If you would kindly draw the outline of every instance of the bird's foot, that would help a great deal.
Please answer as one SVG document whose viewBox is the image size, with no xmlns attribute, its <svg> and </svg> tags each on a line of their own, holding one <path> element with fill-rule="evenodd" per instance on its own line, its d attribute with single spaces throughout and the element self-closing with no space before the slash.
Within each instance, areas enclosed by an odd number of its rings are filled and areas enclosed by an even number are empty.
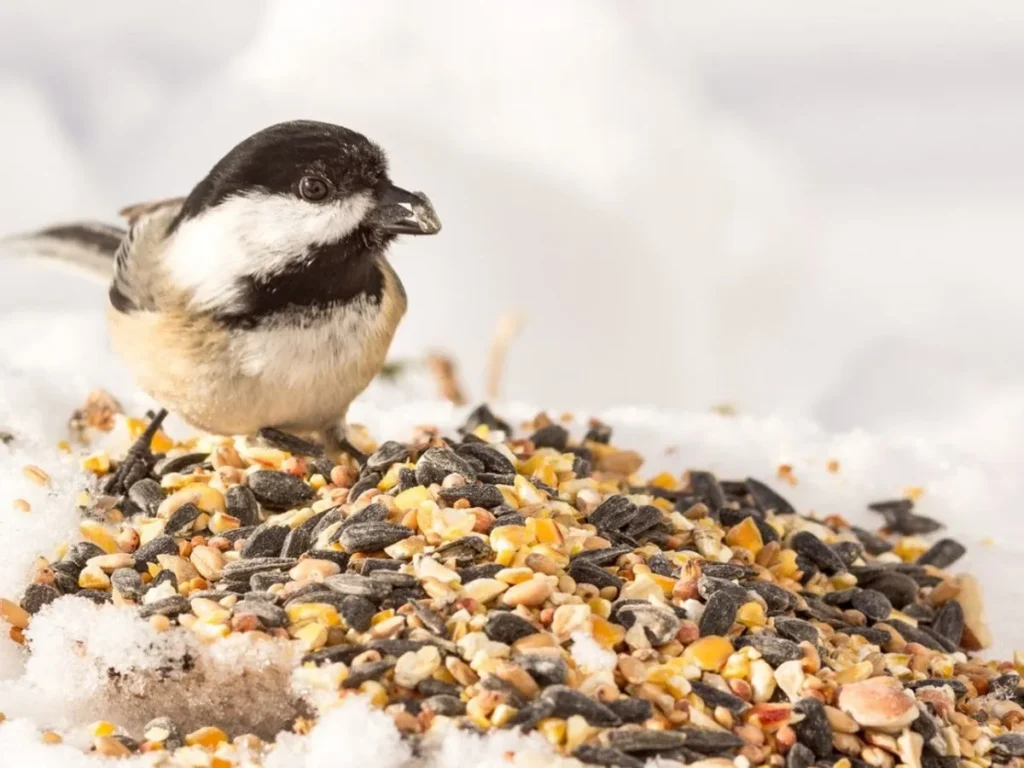
<svg viewBox="0 0 1024 768">
<path fill-rule="evenodd" d="M 343 453 L 348 455 L 352 458 L 361 466 L 365 463 L 368 457 L 348 440 L 343 425 L 338 424 L 326 427 L 321 430 L 321 436 L 328 453 L 335 455 Z"/>
<path fill-rule="evenodd" d="M 104 492 L 111 495 L 124 495 L 135 482 L 148 476 L 151 472 L 156 461 L 151 448 L 151 442 L 168 414 L 167 409 L 162 409 L 153 415 L 150 422 L 142 433 L 128 450 L 124 458 L 118 465 L 115 471 L 105 479 L 102 487 Z"/>
</svg>

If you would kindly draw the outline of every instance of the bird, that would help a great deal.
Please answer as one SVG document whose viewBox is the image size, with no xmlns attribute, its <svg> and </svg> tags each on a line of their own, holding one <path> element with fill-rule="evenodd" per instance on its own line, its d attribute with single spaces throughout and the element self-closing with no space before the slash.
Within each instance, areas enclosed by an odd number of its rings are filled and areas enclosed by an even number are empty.
<svg viewBox="0 0 1024 768">
<path fill-rule="evenodd" d="M 441 223 L 427 196 L 393 185 L 383 149 L 361 133 L 333 124 L 310 120 L 295 120 L 266 127 L 238 143 L 185 195 L 122 208 L 126 229 L 92 221 L 57 225 L 0 240 L 0 250 L 61 263 L 109 281 L 107 323 L 113 347 L 142 390 L 162 406 L 149 432 L 171 411 L 198 430 L 219 435 L 254 435 L 266 430 L 319 434 L 325 450 L 358 452 L 346 438 L 345 420 L 349 405 L 383 367 L 390 344 L 407 307 L 407 294 L 388 257 L 388 247 L 400 236 L 438 234 Z"/>
</svg>

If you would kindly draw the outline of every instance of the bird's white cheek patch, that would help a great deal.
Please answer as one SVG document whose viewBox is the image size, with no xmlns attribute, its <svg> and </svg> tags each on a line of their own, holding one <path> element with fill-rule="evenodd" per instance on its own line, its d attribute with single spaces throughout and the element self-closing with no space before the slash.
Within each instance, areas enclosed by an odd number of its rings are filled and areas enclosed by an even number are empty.
<svg viewBox="0 0 1024 768">
<path fill-rule="evenodd" d="M 240 297 L 240 281 L 247 277 L 266 278 L 305 258 L 311 248 L 343 239 L 359 225 L 373 204 L 368 194 L 359 194 L 337 203 L 318 205 L 290 196 L 256 192 L 231 198 L 181 225 L 168 245 L 166 256 L 167 271 L 176 284 L 192 294 L 194 307 L 201 310 L 236 310 Z"/>
</svg>

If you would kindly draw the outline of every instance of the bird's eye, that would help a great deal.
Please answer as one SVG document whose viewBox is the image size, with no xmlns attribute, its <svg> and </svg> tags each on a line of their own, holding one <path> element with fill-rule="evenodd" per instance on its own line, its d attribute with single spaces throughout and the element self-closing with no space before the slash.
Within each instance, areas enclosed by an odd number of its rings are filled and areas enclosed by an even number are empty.
<svg viewBox="0 0 1024 768">
<path fill-rule="evenodd" d="M 317 202 L 324 200 L 327 196 L 329 192 L 329 187 L 327 182 L 319 177 L 311 176 L 306 176 L 301 179 L 299 186 L 299 193 L 306 201 Z"/>
</svg>

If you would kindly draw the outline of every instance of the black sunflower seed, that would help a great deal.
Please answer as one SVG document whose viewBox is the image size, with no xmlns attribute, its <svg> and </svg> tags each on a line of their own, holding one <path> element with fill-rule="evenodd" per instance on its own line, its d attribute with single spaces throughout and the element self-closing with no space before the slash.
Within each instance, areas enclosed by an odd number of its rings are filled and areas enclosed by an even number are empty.
<svg viewBox="0 0 1024 768">
<path fill-rule="evenodd" d="M 381 677 L 395 665 L 395 661 L 386 659 L 380 661 L 370 662 L 357 665 L 350 668 L 349 674 L 342 683 L 342 687 L 348 689 L 353 688 L 357 688 L 365 682 L 376 680 Z"/>
<path fill-rule="evenodd" d="M 779 494 L 763 483 L 753 478 L 748 478 L 746 482 L 747 489 L 754 501 L 756 506 L 763 512 L 774 511 L 776 515 L 796 514 L 794 507 Z"/>
<path fill-rule="evenodd" d="M 515 512 L 511 512 L 496 517 L 490 528 L 489 533 L 503 526 L 525 526 L 527 518 Z"/>
<path fill-rule="evenodd" d="M 566 718 L 576 715 L 580 715 L 591 725 L 604 727 L 619 725 L 621 721 L 615 713 L 602 703 L 572 688 L 562 685 L 556 685 L 545 688 L 541 695 L 542 699 L 549 701 L 554 705 L 552 716 Z"/>
<path fill-rule="evenodd" d="M 614 530 L 619 530 L 627 526 L 637 512 L 637 506 L 623 495 L 614 495 L 609 497 L 598 506 L 587 518 L 587 522 L 592 524 L 601 529 Z"/>
<path fill-rule="evenodd" d="M 338 611 L 349 627 L 360 632 L 366 631 L 370 628 L 373 617 L 376 613 L 376 608 L 372 602 L 364 597 L 348 595 L 342 599 Z"/>
<path fill-rule="evenodd" d="M 312 541 L 316 542 L 323 533 L 326 530 L 331 526 L 344 520 L 343 514 L 340 508 L 333 508 L 326 511 L 324 515 L 320 517 L 318 521 L 310 532 Z"/>
<path fill-rule="evenodd" d="M 134 568 L 121 568 L 114 570 L 110 577 L 112 588 L 117 591 L 120 596 L 127 600 L 138 602 L 146 590 L 146 588 L 142 581 L 141 576 Z"/>
<path fill-rule="evenodd" d="M 311 500 L 316 497 L 316 492 L 300 478 L 290 474 L 273 470 L 257 470 L 248 476 L 248 486 L 259 503 L 266 508 L 272 510 L 287 510 Z"/>
<path fill-rule="evenodd" d="M 626 753 L 640 753 L 663 752 L 680 748 L 689 741 L 687 735 L 681 731 L 626 728 L 607 732 L 608 743 L 613 749 Z"/>
<path fill-rule="evenodd" d="M 405 539 L 414 534 L 413 530 L 403 526 L 384 522 L 370 522 L 349 526 L 341 533 L 340 542 L 348 552 L 376 552 Z"/>
<path fill-rule="evenodd" d="M 499 611 L 489 615 L 483 630 L 489 639 L 510 645 L 520 638 L 537 633 L 539 630 L 532 623 L 518 615 L 509 611 Z"/>
<path fill-rule="evenodd" d="M 618 622 L 624 626 L 631 627 L 635 624 L 639 624 L 643 628 L 648 639 L 653 646 L 661 646 L 671 641 L 677 633 L 681 625 L 680 617 L 671 609 L 644 601 L 638 600 L 634 602 L 620 601 L 615 607 L 613 620 Z"/>
<path fill-rule="evenodd" d="M 259 515 L 257 501 L 253 493 L 248 487 L 239 485 L 229 487 L 226 494 L 226 510 L 229 515 L 238 519 L 242 527 L 254 526 L 259 524 Z"/>
<path fill-rule="evenodd" d="M 367 470 L 378 472 L 386 472 L 391 465 L 395 463 L 404 461 L 409 457 L 410 453 L 407 446 L 396 441 L 389 440 L 381 444 L 375 452 L 368 457 L 365 466 Z"/>
<path fill-rule="evenodd" d="M 461 445 L 457 452 L 462 457 L 468 459 L 474 459 L 480 462 L 487 473 L 506 476 L 510 475 L 514 477 L 516 470 L 512 462 L 501 452 L 490 445 L 479 443 Z"/>
<path fill-rule="evenodd" d="M 761 581 L 746 581 L 742 583 L 743 588 L 756 593 L 766 602 L 769 616 L 787 612 L 796 605 L 796 595 L 777 585 Z"/>
<path fill-rule="evenodd" d="M 625 697 L 605 703 L 623 723 L 641 723 L 653 717 L 653 705 L 648 700 L 632 697 Z"/>
<path fill-rule="evenodd" d="M 271 570 L 252 574 L 249 580 L 250 587 L 253 591 L 262 592 L 266 592 L 272 586 L 276 584 L 284 584 L 291 580 L 288 574 L 279 570 Z"/>
<path fill-rule="evenodd" d="M 517 713 L 507 722 L 506 727 L 511 728 L 518 727 L 525 731 L 531 730 L 542 720 L 550 716 L 554 709 L 554 702 L 544 699 L 535 699 L 519 709 Z"/>
<path fill-rule="evenodd" d="M 133 484 L 128 491 L 128 497 L 140 510 L 149 515 L 153 514 L 165 497 L 164 491 L 158 482 L 150 478 L 145 478 Z"/>
<path fill-rule="evenodd" d="M 685 736 L 685 748 L 705 754 L 721 754 L 743 746 L 743 740 L 731 732 L 707 730 L 691 727 L 684 727 L 675 732 Z"/>
<path fill-rule="evenodd" d="M 481 559 L 490 558 L 493 553 L 486 539 L 479 536 L 465 536 L 445 544 L 435 550 L 435 555 L 438 560 L 445 561 L 454 558 L 457 566 L 462 567 L 468 566 Z"/>
<path fill-rule="evenodd" d="M 462 687 L 456 683 L 450 683 L 433 678 L 427 678 L 416 685 L 416 691 L 425 697 L 446 695 L 457 697 L 461 694 Z"/>
<path fill-rule="evenodd" d="M 803 744 L 798 742 L 791 747 L 786 757 L 786 768 L 811 768 L 815 763 L 815 754 L 811 749 Z"/>
<path fill-rule="evenodd" d="M 1007 733 L 992 738 L 992 752 L 1001 759 L 1005 759 L 1013 757 L 1024 757 L 1024 733 Z"/>
<path fill-rule="evenodd" d="M 419 583 L 414 575 L 400 572 L 395 570 L 379 569 L 371 571 L 368 575 L 373 580 L 388 584 L 394 589 L 406 589 L 418 587 Z"/>
<path fill-rule="evenodd" d="M 808 642 L 814 645 L 818 644 L 820 640 L 820 636 L 818 630 L 811 624 L 801 619 L 782 617 L 781 616 L 774 619 L 774 626 L 779 635 L 796 643 Z"/>
<path fill-rule="evenodd" d="M 259 430 L 257 434 L 261 441 L 271 447 L 299 456 L 318 456 L 324 453 L 323 447 L 313 442 L 272 427 L 268 427 Z"/>
<path fill-rule="evenodd" d="M 243 599 L 236 604 L 233 610 L 235 614 L 253 614 L 265 628 L 274 628 L 284 626 L 288 623 L 288 618 L 284 609 L 264 600 Z"/>
<path fill-rule="evenodd" d="M 240 551 L 241 558 L 248 559 L 278 556 L 285 541 L 291 529 L 286 526 L 275 525 L 269 522 L 260 525 L 247 537 Z"/>
<path fill-rule="evenodd" d="M 60 597 L 60 593 L 55 587 L 43 584 L 30 584 L 26 589 L 20 603 L 21 608 L 30 614 L 35 614 L 44 606 L 52 602 Z M 137 575 L 134 571 L 130 572 Z"/>
<path fill-rule="evenodd" d="M 486 578 L 493 578 L 505 567 L 497 563 L 485 563 L 477 565 L 471 566 L 457 570 L 463 585 L 466 585 L 477 579 Z"/>
<path fill-rule="evenodd" d="M 739 647 L 750 646 L 754 647 L 772 667 L 777 667 L 786 661 L 797 660 L 803 658 L 803 652 L 797 643 L 780 637 L 775 637 L 764 634 L 746 635 L 736 639 L 735 645 Z"/>
<path fill-rule="evenodd" d="M 366 598 L 375 602 L 383 600 L 393 589 L 391 584 L 356 573 L 340 573 L 325 578 L 323 584 L 331 590 L 343 595 L 352 595 Z"/>
<path fill-rule="evenodd" d="M 185 503 L 172 513 L 165 524 L 165 531 L 172 536 L 184 536 L 192 531 L 193 524 L 199 516 L 203 513 L 201 509 L 193 503 Z"/>
<path fill-rule="evenodd" d="M 506 474 L 502 473 L 482 472 L 478 474 L 477 480 L 482 483 L 496 485 L 502 485 L 513 486 L 516 475 L 512 473 Z"/>
<path fill-rule="evenodd" d="M 858 635 L 863 637 L 873 644 L 881 647 L 886 645 L 891 641 L 892 637 L 891 633 L 883 629 L 867 627 L 847 626 L 841 626 L 836 630 L 848 635 Z"/>
<path fill-rule="evenodd" d="M 137 550 L 134 554 L 136 565 L 136 570 L 142 571 L 146 570 L 146 564 L 151 563 L 156 563 L 158 555 L 164 554 L 173 555 L 177 555 L 179 551 L 176 542 L 170 535 L 162 534 L 155 537 Z"/>
<path fill-rule="evenodd" d="M 441 484 L 449 474 L 458 474 L 471 482 L 476 480 L 477 471 L 467 459 L 446 448 L 433 447 L 426 450 L 420 457 L 416 465 L 416 477 L 418 484 L 426 486 L 435 483 Z"/>
<path fill-rule="evenodd" d="M 937 542 L 917 559 L 917 565 L 930 565 L 940 569 L 946 569 L 961 558 L 966 552 L 966 548 L 958 542 L 949 538 L 943 538 Z"/>
<path fill-rule="evenodd" d="M 732 580 L 751 579 L 757 575 L 757 570 L 751 567 L 733 564 L 702 561 L 700 564 L 701 573 L 706 576 L 719 579 Z"/>
<path fill-rule="evenodd" d="M 844 589 L 826 593 L 822 598 L 824 602 L 829 605 L 841 607 L 850 604 L 853 598 L 858 592 L 863 591 L 858 587 L 851 587 L 853 588 Z"/>
<path fill-rule="evenodd" d="M 717 517 L 718 512 L 725 504 L 726 500 L 724 492 L 715 476 L 709 472 L 692 470 L 688 473 L 690 492 L 700 500 L 707 505 L 713 517 Z"/>
<path fill-rule="evenodd" d="M 567 680 L 569 672 L 568 664 L 561 657 L 542 654 L 521 654 L 514 659 L 541 687 L 562 684 Z"/>
<path fill-rule="evenodd" d="M 311 662 L 317 665 L 324 664 L 339 663 L 350 664 L 353 659 L 368 650 L 368 647 L 363 645 L 338 645 L 320 649 L 309 653 L 302 658 L 302 663 Z"/>
<path fill-rule="evenodd" d="M 735 620 L 738 609 L 743 604 L 745 597 L 745 591 L 741 597 L 732 591 L 722 589 L 714 592 L 708 600 L 699 622 L 700 636 L 717 635 L 726 635 Z"/>
<path fill-rule="evenodd" d="M 791 536 L 790 545 L 797 553 L 806 557 L 825 573 L 831 575 L 846 570 L 846 564 L 839 555 L 812 533 L 808 531 L 801 531 Z"/>
<path fill-rule="evenodd" d="M 734 596 L 741 604 L 747 600 L 747 590 L 743 587 L 729 580 L 707 575 L 702 575 L 698 580 L 698 591 L 701 597 L 707 600 L 712 596 L 720 592 L 725 592 Z"/>
<path fill-rule="evenodd" d="M 875 556 L 880 555 L 893 549 L 893 544 L 884 538 L 863 528 L 855 527 L 851 527 L 851 531 L 858 539 L 868 554 Z"/>
<path fill-rule="evenodd" d="M 795 711 L 804 715 L 803 720 L 795 726 L 798 741 L 809 748 L 818 759 L 828 757 L 832 752 L 832 729 L 821 701 L 811 696 L 798 701 L 794 706 Z"/>
<path fill-rule="evenodd" d="M 94 603 L 101 605 L 111 601 L 111 593 L 105 590 L 91 589 L 79 589 L 74 596 L 89 600 Z"/>
<path fill-rule="evenodd" d="M 730 507 L 723 507 L 720 511 L 720 522 L 725 526 L 730 528 L 741 523 L 748 518 L 752 518 L 763 521 L 765 513 L 758 509 L 747 507 L 736 508 Z"/>
<path fill-rule="evenodd" d="M 852 607 L 864 614 L 865 617 L 872 621 L 881 621 L 886 619 L 892 611 L 892 604 L 884 594 L 873 589 L 862 589 L 855 593 L 851 601 Z"/>
<path fill-rule="evenodd" d="M 225 565 L 222 571 L 223 579 L 243 579 L 248 580 L 253 574 L 266 571 L 285 570 L 292 568 L 298 561 L 294 559 L 269 556 L 236 560 Z"/>
<path fill-rule="evenodd" d="M 622 751 L 593 744 L 582 744 L 573 751 L 572 756 L 582 763 L 590 765 L 605 766 L 612 768 L 643 768 L 644 764 L 643 760 L 633 757 Z"/>
<path fill-rule="evenodd" d="M 486 404 L 481 404 L 471 411 L 466 420 L 459 431 L 464 434 L 471 433 L 481 425 L 485 425 L 492 430 L 500 430 L 510 437 L 512 433 L 512 428 L 508 423 L 495 416 Z"/>
<path fill-rule="evenodd" d="M 421 706 L 423 708 L 431 711 L 438 715 L 449 717 L 456 717 L 465 713 L 465 705 L 456 695 L 442 694 L 437 694 L 424 699 Z"/>
<path fill-rule="evenodd" d="M 959 645 L 964 629 L 964 613 L 961 605 L 956 599 L 949 599 L 936 613 L 931 627 L 934 631 L 948 640 Z"/>
<path fill-rule="evenodd" d="M 569 433 L 565 428 L 557 424 L 548 424 L 537 430 L 530 438 L 536 448 L 551 448 L 560 452 L 564 452 L 568 443 Z"/>
<path fill-rule="evenodd" d="M 864 553 L 864 548 L 859 542 L 844 541 L 831 545 L 831 548 L 842 560 L 847 568 L 854 565 L 858 559 L 862 558 Z"/>
<path fill-rule="evenodd" d="M 347 497 L 348 502 L 353 503 L 363 494 L 372 489 L 376 489 L 383 477 L 380 473 L 369 471 L 365 471 L 358 481 L 352 486 Z"/>
<path fill-rule="evenodd" d="M 443 638 L 448 637 L 448 629 L 444 618 L 426 605 L 420 602 L 414 602 L 412 605 L 414 612 L 419 620 L 423 623 L 424 627 L 433 634 Z"/>
<path fill-rule="evenodd" d="M 175 595 L 142 606 L 139 610 L 139 616 L 144 619 L 156 615 L 162 615 L 171 617 L 184 613 L 189 612 L 191 608 L 189 601 L 183 597 Z"/>
<path fill-rule="evenodd" d="M 442 489 L 439 494 L 444 501 L 451 504 L 461 499 L 465 499 L 474 507 L 479 507 L 487 509 L 492 509 L 504 503 L 504 498 L 498 488 L 494 485 L 476 484 L 467 484 L 467 485 Z"/>
<path fill-rule="evenodd" d="M 709 708 L 724 707 L 734 714 L 738 715 L 743 713 L 750 708 L 750 704 L 738 696 L 694 679 L 691 683 L 692 692 L 702 699 Z"/>
<path fill-rule="evenodd" d="M 173 473 L 182 473 L 204 463 L 209 457 L 209 453 L 189 453 L 180 456 L 160 461 L 154 466 L 154 473 L 160 477 Z"/>
<path fill-rule="evenodd" d="M 623 582 L 620 578 L 589 562 L 576 559 L 570 563 L 567 573 L 578 583 L 590 584 L 601 589 L 610 586 L 617 589 L 621 588 Z"/>
<path fill-rule="evenodd" d="M 428 644 L 421 642 L 417 642 L 406 639 L 380 639 L 369 642 L 369 648 L 379 651 L 383 655 L 397 658 L 411 651 L 416 652 Z"/>
<path fill-rule="evenodd" d="M 658 552 L 648 558 L 647 563 L 653 573 L 670 578 L 678 578 L 679 572 L 679 568 L 673 565 L 668 559 L 664 553 Z"/>
<path fill-rule="evenodd" d="M 610 547 L 583 551 L 572 557 L 571 563 L 585 563 L 601 567 L 607 567 L 615 564 L 619 557 L 632 551 L 632 548 L 627 546 Z"/>
<path fill-rule="evenodd" d="M 86 564 L 89 559 L 105 554 L 104 550 L 92 543 L 87 541 L 83 541 L 72 545 L 68 549 L 63 558 L 64 562 L 75 564 L 80 571 Z M 175 544 L 175 554 L 177 554 L 177 549 Z"/>
<path fill-rule="evenodd" d="M 894 570 L 887 570 L 865 579 L 859 577 L 860 584 L 865 587 L 879 592 L 888 598 L 893 607 L 900 609 L 916 600 L 918 589 L 917 583 L 909 576 Z"/>
<path fill-rule="evenodd" d="M 957 645 L 946 638 L 931 631 L 927 627 L 917 628 L 906 622 L 898 619 L 888 619 L 887 623 L 899 632 L 907 641 L 918 643 L 930 649 L 950 653 L 957 651 Z"/>
</svg>

